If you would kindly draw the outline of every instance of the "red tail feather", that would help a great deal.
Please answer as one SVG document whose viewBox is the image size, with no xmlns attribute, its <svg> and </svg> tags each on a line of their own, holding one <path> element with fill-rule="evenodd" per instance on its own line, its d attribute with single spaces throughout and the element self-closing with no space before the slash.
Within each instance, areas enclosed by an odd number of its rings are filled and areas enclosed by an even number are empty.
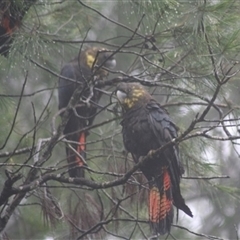
<svg viewBox="0 0 240 240">
<path fill-rule="evenodd" d="M 84 132 L 80 134 L 79 138 L 76 138 L 76 135 L 74 140 L 78 142 L 78 145 L 75 144 L 71 146 L 78 152 L 78 155 L 72 150 L 68 148 L 67 149 L 66 148 L 67 152 L 69 167 L 69 173 L 70 177 L 84 177 L 84 169 L 83 167 L 85 163 L 86 155 L 86 133 Z"/>
<path fill-rule="evenodd" d="M 77 147 L 77 151 L 79 154 L 80 155 L 84 155 L 81 153 L 85 153 L 86 147 L 86 135 L 85 133 L 81 133 L 78 141 L 79 145 Z M 78 156 L 76 156 L 76 162 L 78 166 L 83 166 L 84 164 L 84 160 Z"/>
<path fill-rule="evenodd" d="M 157 223 L 159 221 L 160 215 L 160 193 L 157 187 L 153 187 L 150 191 L 149 198 L 149 220 L 154 223 Z"/>
<path fill-rule="evenodd" d="M 170 232 L 171 225 L 173 220 L 173 201 L 172 196 L 171 181 L 170 176 L 166 168 L 163 169 L 162 180 L 162 187 L 160 190 L 157 186 L 153 186 L 150 190 L 149 199 L 149 219 L 152 227 L 155 232 L 160 234 L 164 234 L 168 232 Z"/>
</svg>

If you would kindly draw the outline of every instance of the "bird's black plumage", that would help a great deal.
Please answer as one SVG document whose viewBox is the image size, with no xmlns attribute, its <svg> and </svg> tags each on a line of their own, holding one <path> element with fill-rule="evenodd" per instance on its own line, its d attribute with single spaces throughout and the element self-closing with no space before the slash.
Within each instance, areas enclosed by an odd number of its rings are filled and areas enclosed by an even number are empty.
<svg viewBox="0 0 240 240">
<path fill-rule="evenodd" d="M 77 111 L 71 110 L 70 112 L 68 121 L 63 132 L 67 140 L 71 141 L 70 147 L 66 147 L 66 150 L 69 167 L 69 175 L 72 177 L 84 177 L 83 167 L 86 157 L 86 137 L 88 132 L 80 130 L 92 124 L 97 111 L 97 104 L 102 94 L 94 88 L 94 83 L 99 80 L 102 80 L 107 77 L 108 73 L 109 72 L 101 67 L 110 68 L 115 66 L 116 62 L 114 58 L 110 56 L 111 54 L 107 49 L 92 47 L 94 48 L 88 48 L 80 53 L 80 55 L 65 65 L 61 71 L 61 76 L 59 79 L 58 93 L 59 101 L 59 110 L 63 111 L 67 107 L 72 96 L 77 88 L 78 93 L 77 96 L 79 100 L 74 108 Z M 89 101 L 86 103 L 87 98 Z"/>
<path fill-rule="evenodd" d="M 177 128 L 169 116 L 165 109 L 161 107 L 159 103 L 139 84 L 135 83 L 120 83 L 117 87 L 116 94 L 122 106 L 123 110 L 122 131 L 124 144 L 127 151 L 131 152 L 134 159 L 137 162 L 143 157 L 147 155 L 149 151 L 158 149 L 171 141 L 177 137 Z M 170 231 L 170 229 L 173 219 L 173 204 L 190 216 L 192 216 L 191 210 L 187 206 L 181 194 L 180 187 L 180 179 L 183 173 L 183 167 L 180 161 L 178 146 L 172 144 L 166 148 L 155 157 L 149 160 L 145 165 L 141 167 L 141 170 L 149 182 L 150 189 L 149 200 L 149 208 L 150 222 L 153 229 L 156 233 L 164 234 Z"/>
</svg>

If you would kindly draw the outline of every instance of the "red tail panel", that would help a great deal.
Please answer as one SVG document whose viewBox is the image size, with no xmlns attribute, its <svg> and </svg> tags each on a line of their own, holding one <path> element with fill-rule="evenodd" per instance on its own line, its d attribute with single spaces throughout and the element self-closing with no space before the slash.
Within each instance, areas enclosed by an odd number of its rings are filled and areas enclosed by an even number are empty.
<svg viewBox="0 0 240 240">
<path fill-rule="evenodd" d="M 6 34 L 10 34 L 9 35 L 12 33 L 12 29 L 10 27 L 10 19 L 7 17 L 6 16 L 3 20 L 2 25 L 5 29 L 6 30 Z"/>
<path fill-rule="evenodd" d="M 153 187 L 150 191 L 149 198 L 149 218 L 151 222 L 156 223 L 159 221 L 160 211 L 160 193 L 157 187 Z"/>
<path fill-rule="evenodd" d="M 81 156 L 83 151 L 84 153 L 86 149 L 86 135 L 85 133 L 81 133 L 78 141 L 79 143 L 78 148 L 77 146 L 77 151 Z M 76 156 L 76 162 L 78 166 L 83 166 L 84 164 L 84 163 L 83 159 L 78 156 Z"/>
<path fill-rule="evenodd" d="M 165 169 L 163 175 L 163 186 L 164 190 L 163 197 L 161 200 L 161 204 L 165 210 L 165 214 L 168 214 L 171 210 L 173 207 L 173 200 L 171 194 L 170 195 L 171 189 L 171 179 L 169 174 L 167 170 L 168 169 Z"/>
<path fill-rule="evenodd" d="M 150 189 L 149 200 L 149 219 L 151 223 L 151 225 L 155 232 L 162 234 L 164 234 L 170 231 L 171 226 L 173 218 L 173 203 L 171 191 L 171 181 L 170 176 L 166 168 L 163 169 L 162 180 L 162 188 L 160 189 L 156 186 L 155 186 Z"/>
</svg>

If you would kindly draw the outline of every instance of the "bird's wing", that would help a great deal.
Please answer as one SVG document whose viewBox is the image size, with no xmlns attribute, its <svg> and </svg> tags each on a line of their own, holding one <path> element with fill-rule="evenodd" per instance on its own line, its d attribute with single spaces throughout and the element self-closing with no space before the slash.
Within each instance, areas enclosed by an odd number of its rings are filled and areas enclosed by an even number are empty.
<svg viewBox="0 0 240 240">
<path fill-rule="evenodd" d="M 177 137 L 177 129 L 175 125 L 170 118 L 168 114 L 156 101 L 152 100 L 147 104 L 148 114 L 148 119 L 150 127 L 153 133 L 158 141 L 159 146 L 163 146 L 168 143 L 173 139 Z M 172 145 L 168 147 L 163 151 L 164 161 L 166 162 L 168 169 L 169 167 L 170 174 L 172 181 L 172 183 L 175 187 L 179 188 L 179 186 L 180 178 L 183 172 L 183 168 L 181 163 L 180 160 L 178 152 L 178 148 L 176 145 Z"/>
<path fill-rule="evenodd" d="M 61 109 L 67 106 L 70 99 L 76 87 L 75 86 L 74 81 L 76 81 L 76 72 L 75 67 L 70 64 L 68 64 L 63 67 L 63 68 L 60 75 L 62 76 L 64 76 L 59 78 L 58 90 L 59 104 L 59 109 Z M 64 79 L 67 78 L 72 79 L 72 81 L 70 80 Z"/>
</svg>

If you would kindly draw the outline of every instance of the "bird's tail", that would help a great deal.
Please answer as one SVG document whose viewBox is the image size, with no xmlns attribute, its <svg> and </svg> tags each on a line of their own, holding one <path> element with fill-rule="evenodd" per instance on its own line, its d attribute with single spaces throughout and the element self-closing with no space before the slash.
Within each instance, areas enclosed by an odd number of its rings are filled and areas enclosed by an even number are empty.
<svg viewBox="0 0 240 240">
<path fill-rule="evenodd" d="M 71 145 L 75 150 L 77 152 L 75 152 L 67 147 L 67 158 L 69 166 L 69 170 L 68 170 L 70 178 L 71 177 L 84 177 L 84 170 L 83 166 L 85 165 L 86 153 L 86 134 L 85 132 L 81 132 L 78 137 L 78 139 L 75 139 L 73 140 L 78 142 L 78 144 L 71 144 Z"/>
<path fill-rule="evenodd" d="M 157 181 L 157 185 L 153 184 L 150 188 L 149 199 L 149 219 L 152 229 L 156 235 L 157 234 L 163 235 L 170 232 L 171 225 L 173 221 L 173 205 L 172 188 L 171 179 L 168 171 L 167 168 L 163 168 L 163 171 L 161 175 Z"/>
<path fill-rule="evenodd" d="M 179 209 L 180 209 L 188 215 L 188 216 L 193 217 L 193 215 L 190 209 L 185 203 L 185 201 L 182 196 L 180 192 L 174 191 L 173 194 L 174 204 L 178 210 Z"/>
</svg>

